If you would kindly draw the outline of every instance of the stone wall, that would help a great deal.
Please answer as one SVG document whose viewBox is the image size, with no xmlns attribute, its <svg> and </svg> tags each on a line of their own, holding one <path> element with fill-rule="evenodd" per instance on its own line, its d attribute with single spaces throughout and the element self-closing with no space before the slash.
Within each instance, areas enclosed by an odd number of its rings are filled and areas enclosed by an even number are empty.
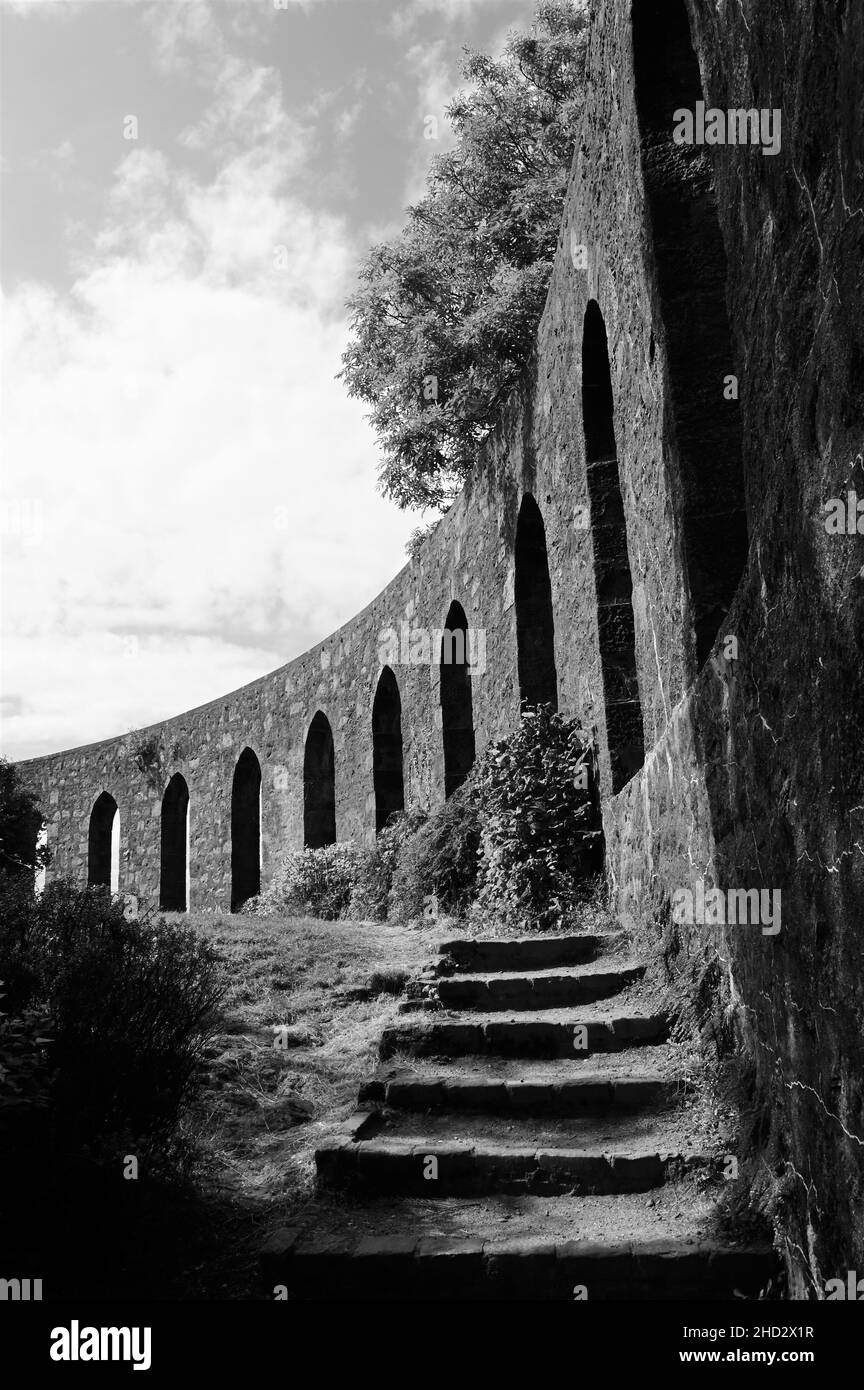
<svg viewBox="0 0 864 1390">
<path fill-rule="evenodd" d="M 135 735 L 31 761 L 25 768 L 42 795 L 55 874 L 86 875 L 89 813 L 104 789 L 120 807 L 121 890 L 158 900 L 161 793 L 178 770 L 190 787 L 190 907 L 230 906 L 230 809 L 233 768 L 248 745 L 262 764 L 262 870 L 265 883 L 283 850 L 303 843 L 303 744 L 314 713 L 326 713 L 334 734 L 337 838 L 374 837 L 371 710 L 381 666 L 381 634 L 390 627 L 440 629 L 453 599 L 486 637 L 485 670 L 471 678 L 477 748 L 513 725 L 518 707 L 514 556 L 517 515 L 525 491 L 537 500 L 546 529 L 560 707 L 597 728 L 608 867 L 620 909 L 648 943 L 661 943 L 675 892 L 700 878 L 716 886 L 781 889 L 782 932 L 770 937 L 751 927 L 681 929 L 682 956 L 713 954 L 765 1115 L 794 1293 L 816 1297 L 827 1279 L 864 1266 L 864 971 L 864 691 L 864 543 L 859 535 L 828 535 L 821 508 L 854 487 L 864 498 L 864 205 L 862 201 L 864 10 L 848 0 L 687 0 L 700 74 L 695 95 L 718 107 L 781 108 L 783 145 L 775 156 L 750 146 L 676 152 L 656 122 L 667 91 L 687 90 L 693 72 L 676 66 L 675 0 L 635 0 L 601 0 L 592 21 L 589 94 L 531 381 L 509 407 L 469 486 L 414 559 L 360 615 L 309 652 L 242 690 Z M 603 554 L 616 528 L 586 481 L 581 362 L 583 327 L 590 300 L 600 307 L 608 343 L 617 461 L 632 589 Z M 406 799 L 427 805 L 443 798 L 444 779 L 438 666 L 392 663 L 401 696 Z M 634 653 L 646 753 L 644 767 L 613 797 L 603 679 L 628 640 Z M 134 756 L 149 740 L 159 757 L 143 770 Z M 723 393 L 727 376 L 737 377 L 740 400 Z M 613 663 L 601 666 L 601 637 Z"/>
</svg>

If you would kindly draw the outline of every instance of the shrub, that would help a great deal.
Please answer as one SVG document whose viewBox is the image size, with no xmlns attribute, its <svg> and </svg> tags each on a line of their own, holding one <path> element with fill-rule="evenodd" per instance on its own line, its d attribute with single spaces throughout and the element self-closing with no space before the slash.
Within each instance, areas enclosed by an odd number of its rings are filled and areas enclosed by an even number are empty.
<svg viewBox="0 0 864 1390">
<path fill-rule="evenodd" d="M 26 785 L 18 768 L 0 757 L 0 871 L 10 876 L 21 876 L 32 887 L 35 870 L 48 862 L 47 850 L 37 844 L 42 817 L 36 796 Z"/>
<path fill-rule="evenodd" d="M 481 814 L 482 880 L 477 907 L 507 924 L 536 929 L 558 929 L 600 865 L 599 815 L 593 789 L 593 755 L 588 737 L 577 725 L 546 706 L 524 709 L 517 730 L 507 739 L 489 746 L 478 764 L 475 775 L 476 795 Z"/>
<path fill-rule="evenodd" d="M 62 881 L 50 885 L 41 898 L 7 894 L 3 906 L 0 952 L 17 967 L 17 1020 L 4 1019 L 0 1064 L 10 1075 L 14 1049 L 27 1060 L 26 1025 L 32 1014 L 47 1033 L 52 1121 L 64 1150 L 116 1155 L 119 1144 L 128 1144 L 132 1152 L 152 1155 L 164 1150 L 190 1092 L 194 1075 L 226 989 L 216 952 L 190 928 L 159 921 L 125 919 L 122 907 L 103 889 L 78 889 Z"/>
<path fill-rule="evenodd" d="M 32 879 L 16 873 L 7 873 L 0 868 L 0 978 L 3 982 L 3 1008 L 11 1014 L 17 1014 L 28 1005 L 36 990 L 39 972 L 39 954 L 34 924 L 38 913 Z"/>
<path fill-rule="evenodd" d="M 393 878 L 406 843 L 427 818 L 425 812 L 417 810 L 392 813 L 387 825 L 378 834 L 374 847 L 366 852 L 365 859 L 358 861 L 358 872 L 347 911 L 349 917 L 383 920 L 388 917 Z"/>
<path fill-rule="evenodd" d="M 346 915 L 354 891 L 366 871 L 369 851 L 348 840 L 319 848 L 291 852 L 286 855 L 270 887 L 247 906 L 252 915 L 267 916 L 281 913 L 309 915 L 330 920 Z"/>
<path fill-rule="evenodd" d="M 44 1007 L 27 1009 L 14 1017 L 4 1012 L 3 980 L 0 980 L 0 1142 L 11 1125 L 11 1121 L 21 1110 L 44 1111 L 48 1108 L 50 1094 L 47 1049 L 50 1039 L 46 1036 L 49 1025 L 48 1011 Z"/>
<path fill-rule="evenodd" d="M 93 1146 L 94 1136 L 127 1136 L 140 1149 L 163 1148 L 191 1094 L 194 1075 L 216 1021 L 218 1005 L 225 993 L 215 953 L 192 929 L 161 921 L 145 927 L 136 922 L 121 939 L 82 945 L 59 977 L 50 1005 L 58 1069 L 55 1098 L 64 1130 Z"/>
<path fill-rule="evenodd" d="M 435 894 L 440 911 L 455 915 L 463 913 L 475 896 L 478 878 L 478 855 L 480 847 L 480 822 L 473 776 L 469 776 L 462 787 L 424 819 L 403 844 L 392 880 L 389 915 L 402 920 L 413 920 L 423 915 L 426 898 Z"/>
</svg>

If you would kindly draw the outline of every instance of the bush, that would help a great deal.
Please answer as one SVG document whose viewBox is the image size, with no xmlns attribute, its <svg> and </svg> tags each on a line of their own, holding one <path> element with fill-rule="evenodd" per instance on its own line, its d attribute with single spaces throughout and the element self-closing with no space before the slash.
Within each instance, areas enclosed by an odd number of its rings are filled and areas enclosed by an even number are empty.
<svg viewBox="0 0 864 1390">
<path fill-rule="evenodd" d="M 431 894 L 436 897 L 439 911 L 454 915 L 463 914 L 476 894 L 480 843 L 480 822 L 473 775 L 448 800 L 425 818 L 404 843 L 392 879 L 388 914 L 400 920 L 413 920 L 423 915 L 426 900 Z"/>
<path fill-rule="evenodd" d="M 160 921 L 146 927 L 136 922 L 120 939 L 82 944 L 59 977 L 50 1003 L 58 1070 L 55 1099 L 64 1130 L 92 1146 L 95 1135 L 127 1136 L 137 1152 L 164 1148 L 191 1093 L 195 1072 L 217 1019 L 217 1007 L 225 993 L 215 953 L 192 929 Z"/>
<path fill-rule="evenodd" d="M 365 859 L 358 862 L 358 873 L 347 911 L 349 917 L 385 920 L 389 914 L 393 879 L 406 844 L 427 818 L 425 812 L 417 810 L 392 813 L 387 825 L 378 834 L 374 848 L 368 850 Z"/>
<path fill-rule="evenodd" d="M 331 920 L 347 915 L 352 895 L 366 872 L 370 851 L 348 841 L 317 848 L 291 852 L 286 855 L 270 887 L 246 907 L 254 916 L 270 916 L 283 913 L 308 915 Z"/>
<path fill-rule="evenodd" d="M 51 1039 L 46 1036 L 49 1025 L 48 1012 L 45 1008 L 28 1009 L 14 1017 L 4 1012 L 3 981 L 0 981 L 0 1148 L 13 1122 L 40 1111 L 39 1118 L 43 1118 L 50 1101 L 50 1076 L 46 1049 Z M 21 1136 L 20 1127 L 16 1122 L 15 1138 L 20 1144 Z"/>
<path fill-rule="evenodd" d="M 38 933 L 34 930 L 37 908 L 32 879 L 16 873 L 8 873 L 0 869 L 0 978 L 3 982 L 3 1007 L 10 1015 L 17 1014 L 26 1007 L 35 994 L 38 982 L 41 953 L 38 949 Z"/>
<path fill-rule="evenodd" d="M 35 795 L 26 785 L 18 768 L 0 757 L 0 871 L 11 876 L 20 876 L 32 886 L 35 870 L 48 862 L 47 849 L 38 846 L 38 837 L 43 818 Z"/>
<path fill-rule="evenodd" d="M 477 907 L 506 924 L 545 930 L 559 929 L 600 865 L 599 813 L 594 792 L 593 758 L 589 738 L 577 725 L 546 706 L 524 709 L 517 731 L 507 739 L 488 746 L 475 771 L 476 795 L 481 814 L 482 878 Z"/>
<path fill-rule="evenodd" d="M 0 1066 L 8 1079 L 34 1060 L 26 1045 L 28 1020 L 36 1019 L 49 1037 L 46 1052 L 50 1075 L 51 1117 L 62 1149 L 115 1156 L 121 1144 L 139 1155 L 160 1153 L 167 1144 L 190 1093 L 194 1075 L 226 989 L 216 952 L 187 926 L 124 918 L 123 908 L 103 889 L 79 889 L 61 881 L 49 886 L 40 899 L 6 891 L 0 931 L 0 956 L 13 967 L 17 1019 L 5 1018 L 0 1044 Z M 38 1088 L 23 1087 L 20 1093 L 38 1099 Z"/>
</svg>

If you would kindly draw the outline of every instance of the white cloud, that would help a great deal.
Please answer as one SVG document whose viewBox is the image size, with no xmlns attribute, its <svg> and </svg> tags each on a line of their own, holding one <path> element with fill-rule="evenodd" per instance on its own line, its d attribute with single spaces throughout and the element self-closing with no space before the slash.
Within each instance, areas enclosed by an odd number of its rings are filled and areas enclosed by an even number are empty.
<svg viewBox="0 0 864 1390">
<path fill-rule="evenodd" d="M 467 86 L 458 69 L 458 65 L 442 39 L 431 43 L 415 44 L 408 49 L 405 59 L 405 70 L 410 73 L 416 84 L 416 124 L 417 136 L 406 171 L 404 200 L 408 206 L 419 201 L 426 191 L 426 177 L 430 162 L 436 155 L 443 154 L 455 145 L 455 133 L 444 112 L 454 97 Z"/>
<path fill-rule="evenodd" d="M 5 11 L 23 15 L 39 15 L 45 17 L 71 16 L 85 9 L 107 1 L 105 0 L 0 0 L 0 16 Z M 115 0 L 115 3 L 135 3 L 135 0 Z"/>
<path fill-rule="evenodd" d="M 219 695 L 288 659 L 350 617 L 404 563 L 403 542 L 415 523 L 375 494 L 376 446 L 361 409 L 335 380 L 346 335 L 342 306 L 352 276 L 353 250 L 343 222 L 305 206 L 295 188 L 304 149 L 302 133 L 279 113 L 273 73 L 225 60 L 215 73 L 212 107 L 201 126 L 223 159 L 213 178 L 194 177 L 154 150 L 134 148 L 117 169 L 104 223 L 68 297 L 31 283 L 9 295 L 4 312 L 5 459 L 4 751 L 15 757 L 115 734 Z M 242 126 L 242 142 L 225 134 L 234 119 Z"/>
<path fill-rule="evenodd" d="M 403 0 L 390 19 L 388 27 L 390 33 L 397 37 L 410 30 L 423 15 L 430 14 L 442 15 L 447 22 L 452 23 L 461 19 L 470 19 L 482 10 L 489 10 L 506 5 L 509 0 L 407 0 Z"/>
</svg>

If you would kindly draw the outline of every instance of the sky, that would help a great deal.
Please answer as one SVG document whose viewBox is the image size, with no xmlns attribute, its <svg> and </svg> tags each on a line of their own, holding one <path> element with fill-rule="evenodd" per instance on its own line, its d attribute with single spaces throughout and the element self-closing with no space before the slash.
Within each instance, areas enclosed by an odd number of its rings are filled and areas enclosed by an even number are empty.
<svg viewBox="0 0 864 1390">
<path fill-rule="evenodd" d="M 499 53 L 509 29 L 530 24 L 533 0 L 0 0 L 0 288 L 2 292 L 0 572 L 0 754 L 15 760 L 118 735 L 218 697 L 300 654 L 362 608 L 406 562 L 405 542 L 423 516 L 399 511 L 376 491 L 380 451 L 364 410 L 336 378 L 349 333 L 346 302 L 367 249 L 398 231 L 406 206 L 420 195 L 429 158 L 448 146 L 445 106 L 459 88 L 462 46 Z"/>
</svg>

